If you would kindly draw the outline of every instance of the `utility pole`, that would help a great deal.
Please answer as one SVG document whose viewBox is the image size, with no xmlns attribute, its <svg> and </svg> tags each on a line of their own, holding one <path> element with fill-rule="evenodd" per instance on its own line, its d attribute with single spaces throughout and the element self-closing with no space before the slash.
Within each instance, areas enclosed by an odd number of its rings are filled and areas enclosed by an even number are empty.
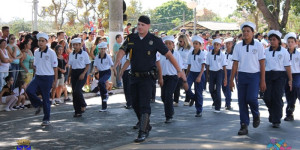
<svg viewBox="0 0 300 150">
<path fill-rule="evenodd" d="M 119 34 L 123 37 L 123 0 L 109 0 L 109 50 L 114 56 L 113 51 L 113 46 L 116 41 L 115 38 L 116 35 Z M 114 86 L 116 87 L 116 77 L 115 77 L 112 72 L 112 81 Z"/>
<path fill-rule="evenodd" d="M 185 11 L 183 11 L 183 29 L 185 26 Z"/>
<path fill-rule="evenodd" d="M 196 33 L 196 23 L 197 25 L 196 20 L 196 6 L 194 9 L 194 36 Z"/>
<path fill-rule="evenodd" d="M 33 15 L 33 31 L 37 31 L 38 29 L 37 22 L 38 8 L 38 2 L 40 1 L 36 0 L 33 0 L 33 12 L 34 10 Z"/>
</svg>

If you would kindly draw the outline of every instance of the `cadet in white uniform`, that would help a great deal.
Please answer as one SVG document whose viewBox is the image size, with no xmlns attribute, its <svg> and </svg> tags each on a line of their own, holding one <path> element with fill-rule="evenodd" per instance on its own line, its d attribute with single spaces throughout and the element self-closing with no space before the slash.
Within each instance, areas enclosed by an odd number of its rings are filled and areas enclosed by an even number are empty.
<svg viewBox="0 0 300 150">
<path fill-rule="evenodd" d="M 230 110 L 232 109 L 231 104 L 232 99 L 231 98 L 231 92 L 229 86 L 229 84 L 232 66 L 233 63 L 232 58 L 234 44 L 233 42 L 233 38 L 228 38 L 224 41 L 226 48 L 226 53 L 225 51 L 227 66 L 226 65 L 227 75 L 227 86 L 224 86 L 224 84 L 222 84 L 222 90 L 225 97 L 225 103 L 226 101 L 225 108 L 226 110 Z M 225 74 L 223 73 L 222 83 L 224 83 L 224 78 Z"/>
<path fill-rule="evenodd" d="M 207 58 L 206 62 L 207 66 L 208 66 L 207 71 L 209 71 L 209 89 L 211 96 L 213 100 L 213 104 L 215 111 L 213 112 L 217 113 L 220 113 L 221 105 L 221 92 L 222 80 L 225 87 L 226 85 L 227 87 L 227 77 L 226 64 L 227 66 L 226 58 L 225 54 L 220 50 L 222 41 L 220 40 L 222 39 L 216 38 L 218 39 L 214 39 L 212 43 L 214 47 L 214 49 L 210 52 L 207 54 Z M 224 72 L 224 80 L 223 77 L 222 72 Z"/>
<path fill-rule="evenodd" d="M 164 55 L 160 55 L 160 62 L 162 70 L 163 81 L 163 85 L 161 88 L 161 97 L 164 104 L 165 115 L 166 119 L 165 123 L 171 123 L 171 122 L 173 118 L 174 111 L 173 104 L 173 100 L 172 98 L 176 88 L 178 81 L 177 72 L 173 65 L 172 64 Z M 179 65 L 182 70 L 183 64 L 182 59 L 179 53 L 179 52 L 174 50 L 175 45 L 174 42 L 174 37 L 172 36 L 167 36 L 162 39 L 165 44 L 169 50 L 170 51 L 171 51 L 175 59 Z"/>
<path fill-rule="evenodd" d="M 244 135 L 248 134 L 248 126 L 250 122 L 249 115 L 248 106 L 249 104 L 253 117 L 253 127 L 256 128 L 260 125 L 260 118 L 258 106 L 258 97 L 259 87 L 262 92 L 266 90 L 265 79 L 265 57 L 264 50 L 262 44 L 258 41 L 253 39 L 254 35 L 254 29 L 257 27 L 251 22 L 246 22 L 241 25 L 243 40 L 235 45 L 233 53 L 233 65 L 231 74 L 230 79 L 230 85 L 231 91 L 233 91 L 234 85 L 233 80 L 238 70 L 238 99 L 240 118 L 241 129 L 238 131 L 238 135 Z"/>
<path fill-rule="evenodd" d="M 87 52 L 82 50 L 81 39 L 82 38 L 76 38 L 71 41 L 72 46 L 75 50 L 73 52 L 69 54 L 69 61 L 70 69 L 68 77 L 71 78 L 72 91 L 73 101 L 73 105 L 75 112 L 74 117 L 81 117 L 84 112 L 87 105 L 85 101 L 84 97 L 82 93 L 82 88 L 86 82 L 87 78 L 87 71 L 89 70 L 90 60 Z"/>
<path fill-rule="evenodd" d="M 286 82 L 285 93 L 286 98 L 287 102 L 286 113 L 286 117 L 283 119 L 286 121 L 292 121 L 294 120 L 294 116 L 293 113 L 295 109 L 295 107 L 296 99 L 300 97 L 300 49 L 297 49 L 297 37 L 295 33 L 294 32 L 290 32 L 283 38 L 287 41 L 288 49 L 289 54 L 290 52 L 291 70 L 293 79 L 292 86 L 292 91 L 290 91 L 290 86 L 289 88 L 288 82 Z"/>
<path fill-rule="evenodd" d="M 292 87 L 292 81 L 290 57 L 289 53 L 285 48 L 281 46 L 281 34 L 279 31 L 275 30 L 270 30 L 268 33 L 268 37 L 270 41 L 271 46 L 269 48 L 265 49 L 266 57 L 266 84 L 267 88 L 264 94 L 264 101 L 267 107 L 268 107 L 269 115 L 269 122 L 272 123 L 273 128 L 279 128 L 281 121 L 283 109 L 284 104 L 282 99 L 285 85 L 286 83 L 286 72 L 289 80 L 288 83 L 291 91 Z"/>
<path fill-rule="evenodd" d="M 103 112 L 107 111 L 107 109 L 108 93 L 106 87 L 106 82 L 111 76 L 111 68 L 114 65 L 112 59 L 110 55 L 106 53 L 107 46 L 107 42 L 103 42 L 99 44 L 100 52 L 95 58 L 94 65 L 98 72 L 99 70 L 99 80 L 98 85 L 100 89 L 101 96 L 102 102 L 102 108 L 98 111 Z"/>
<path fill-rule="evenodd" d="M 188 37 L 184 34 L 178 37 L 178 46 L 177 50 L 179 53 L 182 59 L 183 63 L 183 69 L 185 73 L 186 73 L 188 65 L 188 56 L 189 54 L 193 49 L 192 45 L 190 45 Z M 179 80 L 175 90 L 174 97 L 174 106 L 178 106 L 180 93 L 180 88 L 182 87 L 183 83 L 182 79 L 180 77 Z M 189 105 L 189 101 L 186 96 L 186 98 L 184 104 L 184 106 L 188 106 Z"/>
<path fill-rule="evenodd" d="M 198 36 L 193 36 L 193 38 L 192 38 L 194 50 L 190 52 L 189 56 L 188 56 L 187 81 L 189 87 L 186 95 L 188 101 L 191 100 L 189 105 L 192 106 L 195 101 L 196 113 L 195 117 L 202 117 L 203 95 L 203 82 L 205 82 L 205 74 L 204 74 L 206 58 L 206 52 L 200 49 L 204 42 L 202 38 Z M 194 82 L 194 87 L 195 93 L 191 92 L 191 87 Z"/>
<path fill-rule="evenodd" d="M 51 87 L 55 88 L 56 87 L 57 77 L 57 67 L 58 63 L 57 60 L 57 56 L 55 52 L 47 46 L 48 35 L 45 33 L 38 33 L 37 36 L 38 41 L 39 49 L 35 50 L 34 55 L 34 59 L 35 75 L 33 79 L 29 84 L 26 90 L 26 92 L 30 100 L 32 105 L 37 109 L 35 113 L 36 115 L 40 113 L 42 105 L 43 107 L 44 116 L 42 124 L 42 126 L 46 126 L 50 125 L 50 109 L 51 103 L 49 99 L 50 98 L 50 94 Z M 38 90 L 41 92 L 43 101 L 38 97 L 37 97 L 36 93 Z"/>
</svg>

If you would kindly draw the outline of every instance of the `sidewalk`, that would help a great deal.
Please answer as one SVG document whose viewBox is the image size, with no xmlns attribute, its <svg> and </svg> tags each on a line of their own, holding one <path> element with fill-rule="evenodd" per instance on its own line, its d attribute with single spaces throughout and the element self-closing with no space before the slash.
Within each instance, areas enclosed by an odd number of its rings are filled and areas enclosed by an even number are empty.
<svg viewBox="0 0 300 150">
<path fill-rule="evenodd" d="M 282 121 L 281 128 L 277 129 L 272 128 L 267 118 L 268 114 L 267 109 L 262 100 L 259 99 L 261 116 L 261 124 L 258 128 L 254 129 L 251 124 L 249 127 L 249 135 L 245 136 L 238 136 L 237 133 L 240 127 L 239 122 L 239 117 L 236 93 L 233 94 L 233 111 L 224 111 L 224 98 L 222 98 L 222 112 L 219 114 L 213 113 L 211 107 L 212 101 L 208 93 L 204 91 L 204 109 L 202 118 L 195 118 L 195 107 L 183 106 L 184 97 L 180 98 L 179 107 L 175 107 L 174 121 L 170 124 L 164 124 L 165 119 L 163 105 L 159 98 L 161 89 L 157 88 L 157 92 L 156 103 L 152 104 L 151 124 L 153 128 L 146 142 L 138 144 L 134 143 L 133 141 L 137 135 L 137 131 L 131 128 L 137 121 L 133 110 L 124 109 L 125 102 L 123 94 L 115 94 L 109 97 L 108 104 L 108 112 L 99 112 L 101 102 L 100 97 L 91 97 L 86 99 L 88 105 L 87 110 L 81 118 L 73 118 L 73 106 L 71 102 L 57 106 L 51 107 L 51 126 L 47 127 L 41 127 L 40 125 L 43 114 L 34 117 L 34 109 L 30 109 L 10 112 L 0 112 L 0 132 L 1 136 L 0 145 L 0 149 L 13 149 L 17 144 L 17 139 L 29 139 L 32 147 L 36 150 L 45 150 L 49 149 L 62 150 L 87 150 L 128 149 L 229 149 L 227 150 L 240 149 L 244 150 L 253 149 L 268 149 L 266 145 L 271 144 L 270 139 L 283 140 L 294 149 L 300 149 L 299 132 L 300 134 L 300 115 L 299 104 L 297 103 L 294 122 L 288 122 Z"/>
</svg>

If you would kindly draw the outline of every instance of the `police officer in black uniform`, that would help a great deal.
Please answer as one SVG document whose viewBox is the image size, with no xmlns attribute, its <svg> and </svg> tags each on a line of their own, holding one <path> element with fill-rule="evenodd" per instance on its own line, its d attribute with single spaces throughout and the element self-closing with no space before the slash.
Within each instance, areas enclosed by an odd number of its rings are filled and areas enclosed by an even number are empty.
<svg viewBox="0 0 300 150">
<path fill-rule="evenodd" d="M 149 32 L 150 25 L 150 21 L 149 17 L 145 16 L 140 16 L 138 20 L 138 28 L 137 26 L 138 33 L 134 33 L 127 36 L 127 38 L 124 42 L 119 51 L 117 55 L 117 58 L 114 69 L 119 64 L 122 57 L 128 52 L 131 66 L 130 79 L 130 85 L 132 101 L 132 105 L 137 117 L 139 121 L 139 131 L 138 136 L 135 140 L 135 142 L 143 142 L 148 136 L 151 129 L 150 122 L 149 118 L 151 113 L 150 101 L 152 94 L 153 86 L 157 77 L 157 69 L 155 64 L 156 60 L 156 55 L 157 51 L 166 56 L 174 66 L 176 68 L 179 78 L 181 77 L 186 83 L 186 79 L 185 75 L 180 68 L 172 54 L 167 48 L 164 44 L 161 39 L 150 33 Z"/>
</svg>

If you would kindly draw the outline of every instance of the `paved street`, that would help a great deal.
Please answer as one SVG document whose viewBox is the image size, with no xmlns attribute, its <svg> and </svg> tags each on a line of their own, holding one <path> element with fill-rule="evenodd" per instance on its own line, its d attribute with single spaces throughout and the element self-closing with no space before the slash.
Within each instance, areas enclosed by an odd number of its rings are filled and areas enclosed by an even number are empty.
<svg viewBox="0 0 300 150">
<path fill-rule="evenodd" d="M 157 97 L 156 103 L 152 104 L 151 124 L 153 128 L 146 142 L 139 144 L 134 143 L 133 141 L 137 135 L 137 130 L 131 129 L 137 120 L 132 109 L 128 110 L 123 108 L 125 102 L 123 94 L 116 94 L 110 97 L 108 103 L 108 112 L 98 112 L 101 105 L 100 97 L 87 98 L 88 107 L 82 118 L 73 118 L 73 107 L 71 102 L 57 106 L 53 106 L 51 112 L 51 126 L 45 127 L 40 126 L 42 115 L 34 116 L 35 109 L 29 109 L 10 112 L 0 112 L 1 121 L 0 122 L 0 149 L 14 149 L 17 145 L 17 139 L 29 139 L 32 147 L 36 150 L 41 149 L 45 150 L 48 149 L 56 150 L 61 149 L 70 149 L 74 150 L 91 149 L 99 150 L 106 149 L 186 149 L 266 149 L 271 139 L 283 140 L 294 149 L 300 149 L 299 132 L 300 134 L 300 120 L 299 101 L 297 103 L 294 122 L 288 122 L 282 121 L 281 128 L 277 129 L 273 129 L 267 119 L 268 115 L 267 110 L 262 100 L 259 99 L 261 116 L 261 125 L 256 130 L 252 126 L 252 122 L 249 128 L 249 135 L 245 136 L 237 136 L 237 132 L 240 128 L 236 93 L 233 94 L 233 111 L 226 111 L 222 109 L 222 113 L 218 114 L 214 113 L 211 107 L 212 101 L 208 93 L 204 92 L 205 99 L 203 117 L 199 118 L 194 117 L 196 108 L 192 107 L 183 106 L 183 101 L 184 97 L 181 97 L 180 106 L 175 108 L 175 114 L 172 124 L 165 124 L 163 105 L 160 99 L 160 89 L 157 87 Z M 224 97 L 222 97 L 222 106 L 224 106 Z"/>
</svg>

